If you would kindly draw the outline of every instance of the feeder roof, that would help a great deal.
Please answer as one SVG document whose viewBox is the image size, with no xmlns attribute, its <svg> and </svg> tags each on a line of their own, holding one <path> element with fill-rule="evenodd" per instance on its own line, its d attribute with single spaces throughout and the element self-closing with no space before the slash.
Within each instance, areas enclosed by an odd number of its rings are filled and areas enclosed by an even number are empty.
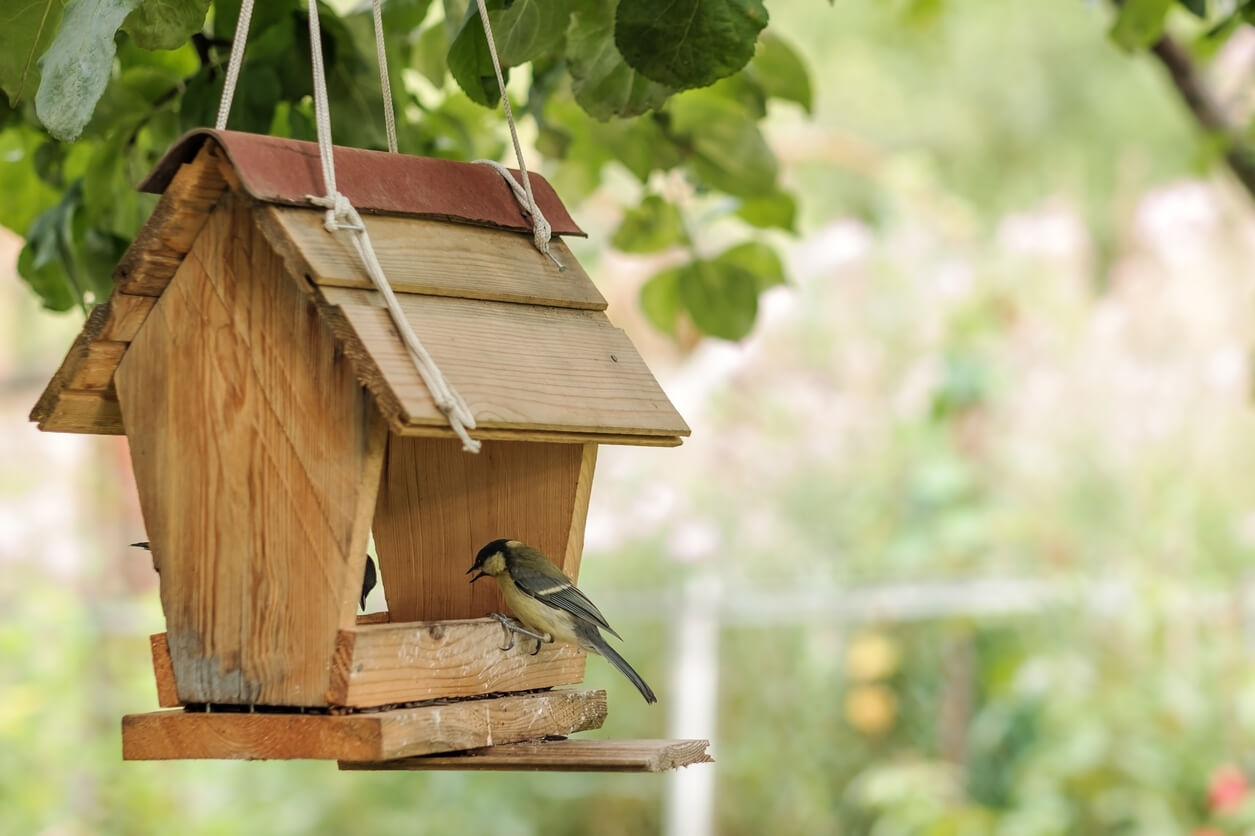
<svg viewBox="0 0 1255 836">
<path fill-rule="evenodd" d="M 361 213 L 381 263 L 410 325 L 477 418 L 476 437 L 663 445 L 675 445 L 689 431 L 626 336 L 605 317 L 606 302 L 560 238 L 583 234 L 544 178 L 531 176 L 535 199 L 556 233 L 550 248 L 567 268 L 561 272 L 531 245 L 531 225 L 496 169 L 483 165 L 335 147 L 337 186 Z M 350 243 L 323 228 L 324 210 L 312 207 L 307 196 L 325 194 L 316 144 L 228 131 L 199 130 L 182 138 L 139 188 L 163 194 L 155 210 L 114 272 L 115 290 L 107 302 L 97 307 L 30 416 L 44 430 L 120 434 L 125 431 L 112 378 L 119 363 L 210 218 L 225 206 L 242 200 L 267 242 L 305 292 L 395 433 L 406 435 L 451 436 Z"/>
</svg>

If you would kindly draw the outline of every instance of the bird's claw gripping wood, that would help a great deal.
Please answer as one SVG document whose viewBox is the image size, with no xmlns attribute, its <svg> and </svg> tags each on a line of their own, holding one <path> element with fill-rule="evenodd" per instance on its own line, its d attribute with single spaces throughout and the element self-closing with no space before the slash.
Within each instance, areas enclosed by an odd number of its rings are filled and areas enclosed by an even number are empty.
<svg viewBox="0 0 1255 836">
<path fill-rule="evenodd" d="M 494 612 L 489 615 L 500 622 L 508 640 L 508 644 L 500 650 L 504 652 L 512 649 L 515 643 L 515 633 L 522 634 L 535 639 L 537 643 L 536 648 L 531 655 L 536 655 L 539 651 L 542 643 L 553 642 L 553 637 L 547 634 L 542 635 L 529 630 L 516 623 L 513 619 L 501 613 Z"/>
</svg>

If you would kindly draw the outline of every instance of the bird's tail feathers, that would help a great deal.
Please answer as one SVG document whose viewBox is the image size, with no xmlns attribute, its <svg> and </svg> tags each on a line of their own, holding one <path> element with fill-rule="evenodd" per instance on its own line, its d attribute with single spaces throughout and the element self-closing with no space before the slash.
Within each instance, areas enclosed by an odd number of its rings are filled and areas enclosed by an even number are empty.
<svg viewBox="0 0 1255 836">
<path fill-rule="evenodd" d="M 593 643 L 593 650 L 601 655 L 629 679 L 642 695 L 646 702 L 652 704 L 657 702 L 657 698 L 651 688 L 623 657 L 608 644 L 603 637 L 597 634 Z"/>
</svg>

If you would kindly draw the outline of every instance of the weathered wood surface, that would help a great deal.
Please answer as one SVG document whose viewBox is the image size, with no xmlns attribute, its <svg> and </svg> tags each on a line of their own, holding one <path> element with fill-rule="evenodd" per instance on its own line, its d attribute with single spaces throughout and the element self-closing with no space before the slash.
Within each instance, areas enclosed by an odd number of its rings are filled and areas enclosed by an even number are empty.
<svg viewBox="0 0 1255 836">
<path fill-rule="evenodd" d="M 135 295 L 160 296 L 190 250 L 213 207 L 227 190 L 220 149 L 208 142 L 192 161 L 183 165 L 167 187 L 152 214 L 121 259 L 113 274 L 115 284 L 121 292 Z"/>
<path fill-rule="evenodd" d="M 376 253 L 393 290 L 399 293 L 417 293 L 596 310 L 604 310 L 608 304 L 566 246 L 558 237 L 550 241 L 550 249 L 566 268 L 562 270 L 534 247 L 530 235 L 448 222 L 381 215 L 366 215 L 363 219 Z M 328 234 L 324 226 L 324 210 L 270 206 L 258 212 L 271 241 L 281 253 L 290 256 L 298 272 L 308 272 L 316 284 L 373 290 L 374 286 L 362 268 L 359 256 L 344 236 Z"/>
<path fill-rule="evenodd" d="M 124 716 L 122 723 L 123 759 L 130 760 L 199 759 L 332 759 L 344 761 L 379 761 L 432 753 L 462 750 L 599 728 L 606 717 L 605 691 L 557 691 L 453 702 L 376 712 L 339 715 L 322 714 L 190 712 L 171 710 Z"/>
<path fill-rule="evenodd" d="M 373 528 L 380 569 L 392 619 L 401 622 L 476 618 L 505 608 L 495 583 L 486 579 L 472 585 L 465 573 L 481 546 L 501 537 L 519 539 L 541 550 L 574 577 L 581 543 L 572 543 L 573 531 L 582 537 L 596 446 L 543 444 L 534 442 L 486 442 L 478 455 L 465 455 L 458 441 L 390 436 L 389 442 Z"/>
<path fill-rule="evenodd" d="M 458 390 L 481 428 L 670 438 L 689 435 L 688 429 L 623 331 L 613 326 L 602 312 L 411 294 L 397 294 L 406 318 L 450 383 Z M 378 396 L 381 410 L 397 432 L 427 426 L 445 429 L 447 421 L 433 401 L 376 292 L 323 286 L 320 290 L 328 304 L 338 306 L 366 356 L 354 356 L 365 384 Z"/>
<path fill-rule="evenodd" d="M 565 739 L 514 743 L 449 754 L 423 756 L 369 763 L 340 762 L 341 770 L 379 770 L 402 771 L 448 770 L 622 772 L 658 772 L 714 761 L 707 752 L 709 740 L 639 740 Z"/>
<path fill-rule="evenodd" d="M 585 658 L 583 652 L 568 644 L 544 644 L 537 655 L 531 656 L 535 641 L 519 636 L 510 651 L 501 650 L 508 644 L 501 624 L 493 618 L 422 623 L 396 623 L 362 626 L 340 632 L 327 701 L 332 705 L 362 708 L 441 698 L 478 696 L 493 693 L 532 690 L 579 683 L 583 680 Z"/>
<path fill-rule="evenodd" d="M 176 707 L 180 705 L 174 678 L 173 664 L 171 659 L 166 633 L 159 633 L 150 636 L 150 646 L 154 670 L 154 676 L 159 706 L 166 708 Z"/>
<path fill-rule="evenodd" d="M 387 429 L 317 312 L 317 304 L 285 272 L 241 202 L 229 196 L 220 202 L 124 357 L 115 376 L 148 534 L 160 573 L 161 595 L 180 702 L 324 706 L 337 631 L 353 625 Z"/>
<path fill-rule="evenodd" d="M 109 299 L 94 308 L 57 371 L 29 415 L 45 431 L 121 434 L 123 429 L 113 378 L 114 371 L 132 338 L 154 303 L 154 298 L 126 295 L 115 290 Z"/>
</svg>

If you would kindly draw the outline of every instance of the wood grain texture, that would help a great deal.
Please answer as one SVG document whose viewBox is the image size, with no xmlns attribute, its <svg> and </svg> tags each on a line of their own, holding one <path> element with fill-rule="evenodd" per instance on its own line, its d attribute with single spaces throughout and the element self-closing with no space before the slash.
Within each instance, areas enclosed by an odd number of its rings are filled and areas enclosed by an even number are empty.
<svg viewBox="0 0 1255 836">
<path fill-rule="evenodd" d="M 369 763 L 341 762 L 341 770 L 422 771 L 427 770 L 630 772 L 658 772 L 714 761 L 708 753 L 709 741 L 693 739 L 688 740 L 644 739 L 637 740 L 566 739 L 546 741 L 532 741 L 494 746 L 450 754 L 432 755 Z"/>
<path fill-rule="evenodd" d="M 559 691 L 444 703 L 379 712 L 340 715 L 271 713 L 163 711 L 124 716 L 122 723 L 123 759 L 128 760 L 202 759 L 333 759 L 349 761 L 374 761 L 474 748 L 566 734 L 601 727 L 606 715 L 605 691 Z"/>
<path fill-rule="evenodd" d="M 318 314 L 317 304 L 284 271 L 240 202 L 229 196 L 220 202 L 124 357 L 115 376 L 150 543 L 161 569 L 161 595 L 180 702 L 323 706 L 338 628 L 353 625 L 364 565 L 368 523 L 378 483 L 386 428 Z"/>
<path fill-rule="evenodd" d="M 150 646 L 154 670 L 154 675 L 159 707 L 176 707 L 180 705 L 174 678 L 173 666 L 165 632 L 150 636 Z"/>
<path fill-rule="evenodd" d="M 133 340 L 156 301 L 154 297 L 128 294 L 115 289 L 108 300 L 109 312 L 98 336 L 99 339 L 128 343 Z"/>
<path fill-rule="evenodd" d="M 379 260 L 394 291 L 598 310 L 605 310 L 607 302 L 561 239 L 551 239 L 550 249 L 567 269 L 561 270 L 534 247 L 529 234 L 431 220 L 367 214 L 363 220 Z M 257 211 L 269 238 L 281 253 L 285 245 L 300 256 L 300 272 L 308 272 L 317 284 L 374 290 L 351 243 L 343 236 L 327 233 L 322 210 L 267 206 Z"/>
<path fill-rule="evenodd" d="M 159 296 L 173 277 L 198 236 L 212 209 L 226 189 L 220 149 L 207 143 L 190 163 L 183 164 L 167 187 L 152 214 L 121 259 L 113 274 L 115 284 L 119 291 L 134 295 Z"/>
<path fill-rule="evenodd" d="M 122 415 L 116 392 L 112 389 L 101 391 L 88 391 L 61 389 L 51 402 L 51 409 L 47 417 L 42 419 L 35 418 L 41 431 L 113 435 L 124 434 Z"/>
<path fill-rule="evenodd" d="M 390 436 L 373 529 L 389 611 L 394 622 L 435 621 L 481 617 L 492 611 L 504 611 L 504 603 L 494 582 L 469 583 L 466 573 L 479 549 L 496 538 L 513 538 L 531 544 L 556 562 L 565 560 L 581 493 L 581 475 L 591 481 L 591 471 L 586 472 L 584 446 L 518 442 L 486 442 L 478 455 L 465 454 L 457 441 Z"/>
<path fill-rule="evenodd" d="M 501 624 L 493 619 L 463 620 L 363 626 L 340 632 L 327 701 L 333 705 L 361 708 L 443 698 L 478 696 L 493 693 L 532 690 L 579 683 L 584 678 L 584 653 L 571 645 L 547 644 L 533 657 L 534 641 L 519 639 L 509 651 L 501 650 L 507 644 Z"/>
<path fill-rule="evenodd" d="M 482 429 L 505 428 L 626 436 L 686 436 L 690 432 L 625 334 L 600 312 L 398 293 L 405 316 L 450 383 L 459 391 Z M 363 365 L 365 383 L 374 390 L 389 389 L 392 397 L 380 396 L 380 407 L 390 422 L 404 426 L 446 424 L 398 336 L 376 292 L 326 287 L 320 289 L 328 304 L 338 305 L 372 362 L 379 379 L 371 379 L 371 365 Z"/>
</svg>

